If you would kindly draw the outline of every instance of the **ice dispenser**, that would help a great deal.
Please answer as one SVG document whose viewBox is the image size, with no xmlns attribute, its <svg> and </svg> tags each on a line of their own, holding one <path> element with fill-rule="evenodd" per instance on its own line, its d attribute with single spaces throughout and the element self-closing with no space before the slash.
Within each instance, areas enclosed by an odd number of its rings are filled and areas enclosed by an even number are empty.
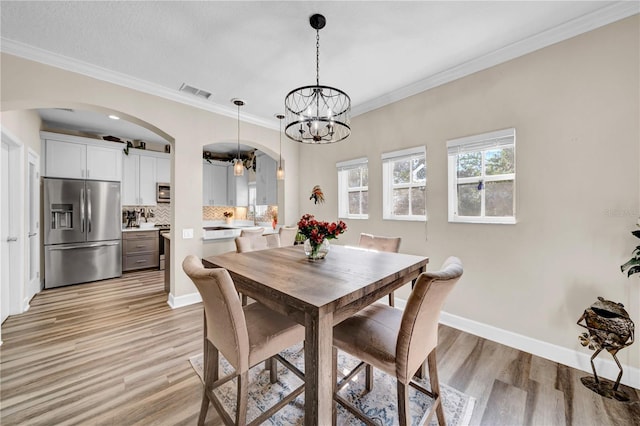
<svg viewBox="0 0 640 426">
<path fill-rule="evenodd" d="M 73 229 L 73 204 L 51 204 L 51 229 L 61 230 L 68 229 Z"/>
</svg>

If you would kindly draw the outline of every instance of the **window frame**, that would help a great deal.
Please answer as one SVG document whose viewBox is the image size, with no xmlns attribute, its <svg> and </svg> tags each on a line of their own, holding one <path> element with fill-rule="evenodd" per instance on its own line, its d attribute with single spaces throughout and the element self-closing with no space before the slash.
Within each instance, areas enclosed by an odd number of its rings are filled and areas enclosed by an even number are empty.
<svg viewBox="0 0 640 426">
<path fill-rule="evenodd" d="M 369 176 L 368 171 L 368 157 L 363 157 L 336 163 L 336 166 L 338 174 L 338 217 L 341 219 L 348 219 L 365 220 L 369 218 L 368 210 L 366 213 L 362 213 L 362 197 L 360 197 L 360 214 L 349 214 L 349 194 L 352 192 L 357 192 L 361 193 L 366 191 L 368 195 L 369 189 L 369 185 L 356 187 L 349 187 L 348 178 L 349 171 L 360 168 L 361 169 L 367 169 L 367 176 Z M 362 185 L 362 178 L 360 182 Z"/>
<path fill-rule="evenodd" d="M 411 221 L 426 222 L 428 217 L 427 208 L 427 198 L 426 194 L 428 179 L 427 172 L 428 168 L 427 163 L 426 146 L 420 146 L 386 153 L 381 156 L 382 161 L 383 197 L 383 220 Z M 402 187 L 410 189 L 420 187 L 424 187 L 425 215 L 397 215 L 393 214 L 393 189 Z M 392 163 L 402 160 L 410 160 L 420 157 L 424 158 L 425 170 L 425 178 L 424 183 L 419 183 L 411 182 L 407 184 L 402 184 L 394 185 L 393 178 Z"/>
<path fill-rule="evenodd" d="M 448 174 L 448 221 L 454 223 L 497 224 L 517 224 L 516 197 L 517 174 L 516 159 L 516 128 L 510 128 L 451 140 L 447 140 Z M 513 181 L 513 216 L 485 216 L 486 195 L 486 182 Z M 481 198 L 481 216 L 462 216 L 457 214 L 458 200 L 458 193 L 457 188 L 458 184 L 478 183 L 483 182 Z M 513 147 L 514 173 L 494 175 L 486 175 L 485 164 L 485 152 L 498 148 L 508 148 Z M 458 178 L 457 173 L 457 162 L 459 153 L 481 152 L 481 174 L 476 177 L 470 177 Z"/>
</svg>

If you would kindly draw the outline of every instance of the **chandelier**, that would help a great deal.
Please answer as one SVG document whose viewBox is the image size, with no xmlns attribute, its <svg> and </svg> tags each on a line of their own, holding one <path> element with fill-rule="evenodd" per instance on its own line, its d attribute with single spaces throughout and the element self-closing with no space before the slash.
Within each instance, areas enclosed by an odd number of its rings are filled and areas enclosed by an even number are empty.
<svg viewBox="0 0 640 426">
<path fill-rule="evenodd" d="M 280 144 L 279 153 L 279 158 L 278 167 L 276 172 L 276 176 L 277 180 L 283 180 L 284 178 L 284 169 L 282 165 L 282 121 L 285 117 L 284 115 L 280 114 L 276 114 L 275 117 L 279 120 L 280 124 L 280 136 L 279 140 Z"/>
<path fill-rule="evenodd" d="M 237 157 L 236 157 L 233 170 L 234 170 L 234 176 L 243 176 L 244 172 L 242 161 L 240 157 L 240 107 L 245 105 L 244 101 L 240 99 L 235 98 L 231 100 L 233 104 L 237 106 L 238 115 L 237 118 Z"/>
<path fill-rule="evenodd" d="M 325 17 L 319 14 L 315 14 L 310 17 L 310 26 L 316 30 L 316 84 L 312 86 L 304 86 L 293 90 L 285 97 L 285 134 L 292 140 L 303 143 L 316 144 L 322 144 L 338 142 L 347 138 L 350 134 L 350 98 L 344 91 L 329 86 L 319 85 L 319 30 L 325 27 L 326 21 Z"/>
</svg>

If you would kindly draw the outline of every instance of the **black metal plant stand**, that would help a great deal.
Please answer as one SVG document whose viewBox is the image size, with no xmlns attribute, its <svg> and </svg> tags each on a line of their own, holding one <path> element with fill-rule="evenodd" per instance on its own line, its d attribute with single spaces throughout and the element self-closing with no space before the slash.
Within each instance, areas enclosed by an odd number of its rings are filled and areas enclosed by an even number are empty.
<svg viewBox="0 0 640 426">
<path fill-rule="evenodd" d="M 634 324 L 621 303 L 617 303 L 598 297 L 597 301 L 584 311 L 577 324 L 587 329 L 588 333 L 582 333 L 579 337 L 581 344 L 595 351 L 590 360 L 594 376 L 581 377 L 583 385 L 602 396 L 624 402 L 628 402 L 629 398 L 625 392 L 618 389 L 623 373 L 623 369 L 616 355 L 622 349 L 632 344 L 634 340 Z M 603 349 L 612 355 L 620 371 L 615 383 L 598 377 L 593 361 Z"/>
</svg>

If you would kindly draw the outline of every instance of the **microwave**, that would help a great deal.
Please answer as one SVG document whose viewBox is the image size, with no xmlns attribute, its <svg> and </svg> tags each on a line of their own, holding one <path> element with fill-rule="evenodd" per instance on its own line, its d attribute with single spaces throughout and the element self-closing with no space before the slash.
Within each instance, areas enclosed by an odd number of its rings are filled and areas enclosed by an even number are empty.
<svg viewBox="0 0 640 426">
<path fill-rule="evenodd" d="M 160 203 L 169 203 L 170 201 L 170 183 L 157 183 L 157 202 Z"/>
</svg>

